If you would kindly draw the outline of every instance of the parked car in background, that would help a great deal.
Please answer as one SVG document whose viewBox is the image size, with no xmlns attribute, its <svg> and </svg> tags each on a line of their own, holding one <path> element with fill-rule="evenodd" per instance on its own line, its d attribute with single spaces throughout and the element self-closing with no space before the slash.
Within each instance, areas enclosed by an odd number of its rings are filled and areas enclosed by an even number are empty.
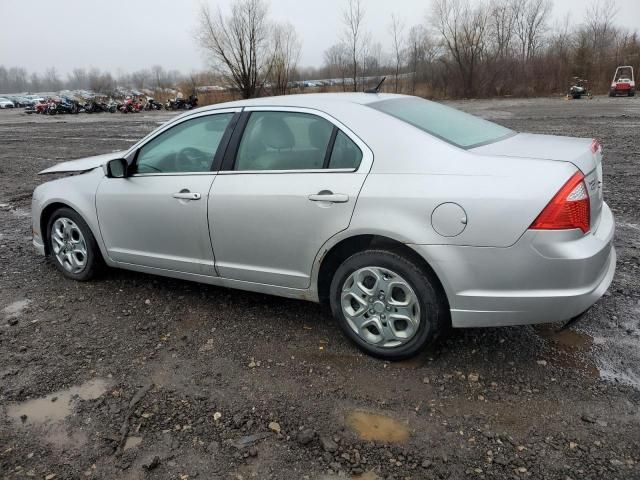
<svg viewBox="0 0 640 480">
<path fill-rule="evenodd" d="M 39 185 L 32 194 L 33 243 L 39 253 L 49 255 L 65 277 L 81 281 L 90 279 L 103 263 L 110 266 L 224 286 L 326 303 L 345 334 L 365 352 L 385 359 L 401 359 L 417 354 L 434 341 L 447 327 L 481 327 L 515 325 L 570 320 L 587 310 L 605 293 L 613 278 L 616 261 L 613 214 L 603 199 L 602 150 L 596 140 L 520 133 L 439 104 L 414 97 L 372 93 L 349 93 L 260 98 L 199 108 L 174 118 L 125 151 L 66 162 L 44 170 L 41 174 L 73 174 Z"/>
<path fill-rule="evenodd" d="M 0 97 L 0 108 L 2 109 L 9 108 L 13 108 L 15 107 L 14 103 L 10 100 L 4 97 Z"/>
</svg>

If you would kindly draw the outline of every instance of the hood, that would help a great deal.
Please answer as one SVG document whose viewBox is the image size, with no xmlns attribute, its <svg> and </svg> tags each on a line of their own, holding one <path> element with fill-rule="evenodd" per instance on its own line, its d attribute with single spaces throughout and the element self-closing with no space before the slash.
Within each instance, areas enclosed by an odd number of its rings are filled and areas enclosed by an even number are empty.
<svg viewBox="0 0 640 480">
<path fill-rule="evenodd" d="M 124 157 L 127 151 L 118 151 L 110 153 L 74 160 L 63 162 L 48 168 L 38 173 L 38 175 L 60 173 L 83 172 L 88 171 L 103 165 L 108 161 Z"/>
<path fill-rule="evenodd" d="M 590 149 L 593 139 L 534 134 L 520 133 L 504 140 L 475 148 L 470 151 L 483 155 L 490 155 L 527 158 L 571 162 L 586 174 L 590 173 L 596 166 L 594 156 Z"/>
</svg>

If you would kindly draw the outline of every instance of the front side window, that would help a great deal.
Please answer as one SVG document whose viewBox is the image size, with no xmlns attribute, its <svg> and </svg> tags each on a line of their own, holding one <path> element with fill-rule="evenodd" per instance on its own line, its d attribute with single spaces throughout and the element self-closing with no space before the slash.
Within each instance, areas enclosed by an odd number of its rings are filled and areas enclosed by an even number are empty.
<svg viewBox="0 0 640 480">
<path fill-rule="evenodd" d="M 156 173 L 172 173 L 205 172 L 210 171 L 216 151 L 226 129 L 234 114 L 226 113 L 200 117 L 185 121 L 162 133 L 147 143 L 139 150 L 136 160 L 135 173 L 141 174 Z"/>
<path fill-rule="evenodd" d="M 247 123 L 237 154 L 234 169 L 242 171 L 261 170 L 287 170 L 322 169 L 333 129 L 333 125 L 325 119 L 311 114 L 292 112 L 252 112 Z"/>
<path fill-rule="evenodd" d="M 494 123 L 449 107 L 441 104 L 414 97 L 399 98 L 371 103 L 370 107 L 395 117 L 428 133 L 461 148 L 467 149 L 501 140 L 516 133 L 511 130 Z"/>
</svg>

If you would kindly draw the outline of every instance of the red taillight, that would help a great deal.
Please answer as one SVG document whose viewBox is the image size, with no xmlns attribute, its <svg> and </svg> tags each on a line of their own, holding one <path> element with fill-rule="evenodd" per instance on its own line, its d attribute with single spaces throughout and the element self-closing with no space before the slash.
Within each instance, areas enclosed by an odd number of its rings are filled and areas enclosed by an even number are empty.
<svg viewBox="0 0 640 480">
<path fill-rule="evenodd" d="M 590 229 L 590 202 L 587 189 L 584 180 L 584 176 L 581 172 L 577 172 L 570 178 L 539 215 L 530 227 L 532 229 L 549 230 L 580 229 L 583 233 L 587 233 Z"/>
<path fill-rule="evenodd" d="M 595 139 L 593 139 L 591 145 L 591 150 L 593 154 L 596 154 L 601 147 L 599 141 Z"/>
</svg>

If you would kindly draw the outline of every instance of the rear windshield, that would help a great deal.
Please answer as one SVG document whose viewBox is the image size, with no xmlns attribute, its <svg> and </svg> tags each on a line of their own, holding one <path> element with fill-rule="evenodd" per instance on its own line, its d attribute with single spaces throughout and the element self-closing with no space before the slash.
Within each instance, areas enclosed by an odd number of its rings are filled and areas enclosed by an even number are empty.
<svg viewBox="0 0 640 480">
<path fill-rule="evenodd" d="M 399 98 L 370 103 L 368 106 L 397 118 L 441 139 L 461 148 L 467 149 L 494 142 L 505 138 L 516 133 L 511 130 L 491 122 L 438 103 L 414 97 Z"/>
</svg>

